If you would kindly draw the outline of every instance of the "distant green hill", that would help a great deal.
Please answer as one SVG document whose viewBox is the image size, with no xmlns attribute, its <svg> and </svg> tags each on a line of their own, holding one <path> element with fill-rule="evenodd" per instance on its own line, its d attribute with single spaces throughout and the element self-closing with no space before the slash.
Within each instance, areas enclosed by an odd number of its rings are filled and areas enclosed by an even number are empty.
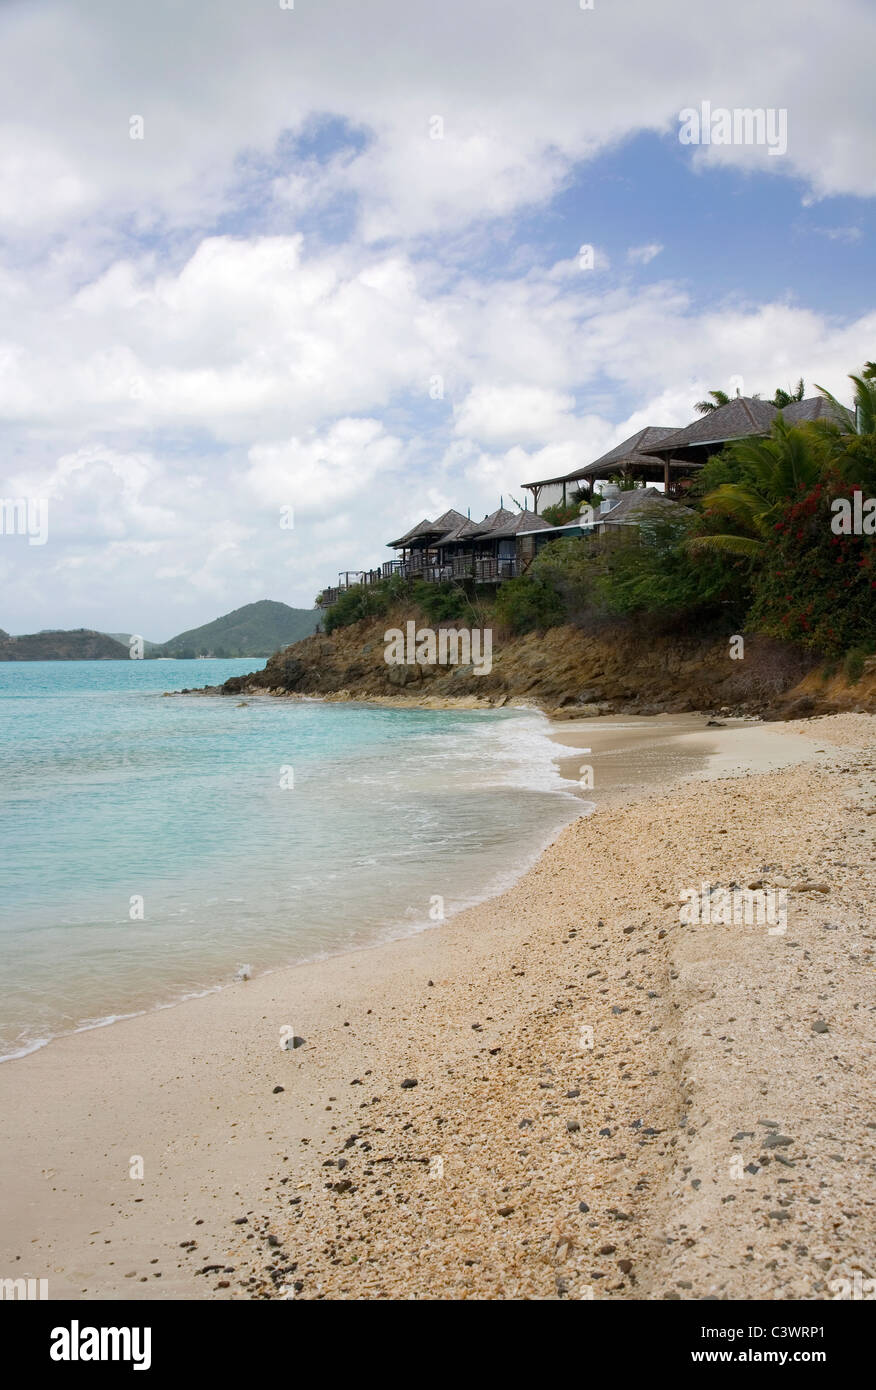
<svg viewBox="0 0 876 1390">
<path fill-rule="evenodd" d="M 130 650 L 129 645 L 130 637 L 135 634 L 113 632 L 105 635 L 120 643 Z M 161 644 L 157 644 L 146 639 L 143 639 L 143 647 L 144 655 L 147 657 L 157 652 Z"/>
<path fill-rule="evenodd" d="M 0 632 L 0 661 L 26 661 L 128 659 L 129 649 L 105 634 L 87 629 L 65 631 L 42 631 L 38 633 L 13 637 Z"/>
<path fill-rule="evenodd" d="M 184 632 L 165 643 L 154 647 L 149 655 L 160 656 L 268 657 L 281 648 L 311 635 L 320 619 L 319 611 L 295 609 L 277 601 L 263 600 L 245 606 L 198 628 Z"/>
</svg>

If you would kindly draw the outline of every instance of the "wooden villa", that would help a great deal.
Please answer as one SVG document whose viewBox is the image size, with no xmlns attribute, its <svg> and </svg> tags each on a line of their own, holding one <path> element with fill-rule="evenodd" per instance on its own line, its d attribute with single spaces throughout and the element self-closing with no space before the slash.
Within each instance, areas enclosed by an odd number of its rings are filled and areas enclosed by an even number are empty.
<svg viewBox="0 0 876 1390">
<path fill-rule="evenodd" d="M 663 461 L 652 452 L 653 445 L 663 438 L 677 432 L 673 426 L 649 426 L 639 431 L 590 464 L 562 477 L 523 484 L 524 488 L 532 493 L 536 511 L 541 500 L 542 507 L 559 503 L 564 506 L 579 498 L 585 500 L 592 495 L 593 484 L 598 479 L 607 479 L 617 476 L 629 482 L 636 480 L 657 481 L 664 479 Z"/>
<path fill-rule="evenodd" d="M 626 481 L 662 482 L 666 496 L 683 497 L 693 477 L 709 458 L 730 442 L 750 436 L 767 436 L 779 411 L 773 404 L 754 397 L 738 396 L 680 429 L 666 426 L 649 426 L 622 442 L 593 462 L 564 476 L 522 484 L 533 496 L 535 509 L 590 497 L 596 479 L 620 478 Z M 786 423 L 795 424 L 835 417 L 831 402 L 820 396 L 792 403 L 781 411 Z"/>
<path fill-rule="evenodd" d="M 518 535 L 518 571 L 524 573 L 544 545 L 562 538 L 588 538 L 598 544 L 635 543 L 642 528 L 657 523 L 676 520 L 693 515 L 693 511 L 654 487 L 637 488 L 622 490 L 614 484 L 607 484 L 590 520 L 586 518 L 587 503 L 582 503 L 582 511 L 577 520 L 566 524 L 519 530 Z"/>
<path fill-rule="evenodd" d="M 326 587 L 321 596 L 320 607 L 328 607 L 352 585 L 370 585 L 397 574 L 404 578 L 436 583 L 450 580 L 478 584 L 497 584 L 520 573 L 518 536 L 523 531 L 550 530 L 549 523 L 532 511 L 513 512 L 501 506 L 478 523 L 451 508 L 434 521 L 424 519 L 388 545 L 399 553 L 397 558 L 386 562 L 378 569 L 340 572 L 337 586 Z"/>
<path fill-rule="evenodd" d="M 470 580 L 480 584 L 498 583 L 517 574 L 517 535 L 521 528 L 548 526 L 537 514 L 525 511 L 514 513 L 501 506 L 478 523 L 451 510 L 433 523 L 423 522 L 389 545 L 402 552 L 395 571 L 408 578 L 420 578 L 437 582 L 445 580 Z"/>
<path fill-rule="evenodd" d="M 773 404 L 754 397 L 738 396 L 679 429 L 671 426 L 647 426 L 612 448 L 595 461 L 563 476 L 521 484 L 533 497 L 533 510 L 512 512 L 501 506 L 478 523 L 452 508 L 433 521 L 425 518 L 388 546 L 399 554 L 376 569 L 340 572 L 337 586 L 324 589 L 318 605 L 327 608 L 352 585 L 371 585 L 395 575 L 432 582 L 452 581 L 494 585 L 526 572 L 540 547 L 561 537 L 590 537 L 597 542 L 631 540 L 645 521 L 682 515 L 690 510 L 679 504 L 697 471 L 726 444 L 747 437 L 767 436 L 779 411 Z M 603 481 L 599 511 L 589 524 L 584 519 L 553 527 L 539 513 L 539 507 L 590 500 L 596 480 Z M 791 403 L 780 412 L 788 424 L 837 419 L 831 402 L 820 396 Z M 612 482 L 616 477 L 626 485 L 622 490 Z M 663 483 L 661 490 L 648 484 Z"/>
<path fill-rule="evenodd" d="M 695 472 L 727 444 L 743 438 L 768 436 L 779 411 L 772 403 L 755 398 L 739 396 L 693 421 L 681 430 L 674 431 L 652 445 L 652 451 L 663 462 L 664 474 L 663 478 L 665 490 L 683 493 Z M 826 398 L 820 396 L 790 403 L 781 412 L 786 423 L 792 425 L 836 418 L 833 407 Z"/>
</svg>

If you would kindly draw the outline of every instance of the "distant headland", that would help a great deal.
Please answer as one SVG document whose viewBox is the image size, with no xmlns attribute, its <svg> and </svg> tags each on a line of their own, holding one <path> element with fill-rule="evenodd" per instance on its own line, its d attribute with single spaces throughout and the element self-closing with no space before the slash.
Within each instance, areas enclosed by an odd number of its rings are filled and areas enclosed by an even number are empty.
<svg viewBox="0 0 876 1390">
<path fill-rule="evenodd" d="M 254 657 L 265 657 L 315 632 L 322 615 L 317 610 L 297 609 L 277 601 L 263 600 L 243 606 L 200 627 L 186 631 L 162 644 L 143 639 L 143 659 L 174 658 L 178 659 Z M 12 636 L 0 628 L 0 661 L 120 660 L 129 658 L 132 633 L 106 633 L 81 627 L 73 630 L 45 630 L 32 634 Z"/>
</svg>

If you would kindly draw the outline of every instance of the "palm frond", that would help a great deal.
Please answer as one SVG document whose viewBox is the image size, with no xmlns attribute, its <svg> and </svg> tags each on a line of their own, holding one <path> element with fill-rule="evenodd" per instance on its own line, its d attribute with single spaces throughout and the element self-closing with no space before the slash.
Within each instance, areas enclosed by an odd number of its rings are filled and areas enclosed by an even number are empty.
<svg viewBox="0 0 876 1390">
<path fill-rule="evenodd" d="M 854 413 L 846 407 L 841 404 L 833 394 L 826 389 L 815 383 L 817 389 L 823 397 L 829 401 L 834 408 L 842 422 L 846 424 L 849 432 L 856 432 L 856 426 Z"/>
<path fill-rule="evenodd" d="M 694 553 L 719 553 L 760 558 L 766 550 L 766 542 L 751 537 L 732 535 L 705 535 L 692 538 L 686 543 L 689 550 Z"/>
</svg>

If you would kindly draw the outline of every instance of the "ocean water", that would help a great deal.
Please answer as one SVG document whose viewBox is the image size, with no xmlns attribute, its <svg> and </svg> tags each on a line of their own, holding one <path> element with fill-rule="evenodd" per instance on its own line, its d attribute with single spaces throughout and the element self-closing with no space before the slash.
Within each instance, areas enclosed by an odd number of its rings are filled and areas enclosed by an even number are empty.
<svg viewBox="0 0 876 1390">
<path fill-rule="evenodd" d="M 498 890 L 526 868 L 557 829 L 583 810 L 579 796 L 560 778 L 541 716 L 523 711 L 424 711 L 302 701 L 189 696 L 162 693 L 217 683 L 261 664 L 251 660 L 0 663 L 0 940 L 5 978 L 0 1004 L 0 1058 L 24 1054 L 56 1037 L 221 987 L 247 965 L 255 973 L 425 929 L 440 897 L 447 915 Z"/>
</svg>

